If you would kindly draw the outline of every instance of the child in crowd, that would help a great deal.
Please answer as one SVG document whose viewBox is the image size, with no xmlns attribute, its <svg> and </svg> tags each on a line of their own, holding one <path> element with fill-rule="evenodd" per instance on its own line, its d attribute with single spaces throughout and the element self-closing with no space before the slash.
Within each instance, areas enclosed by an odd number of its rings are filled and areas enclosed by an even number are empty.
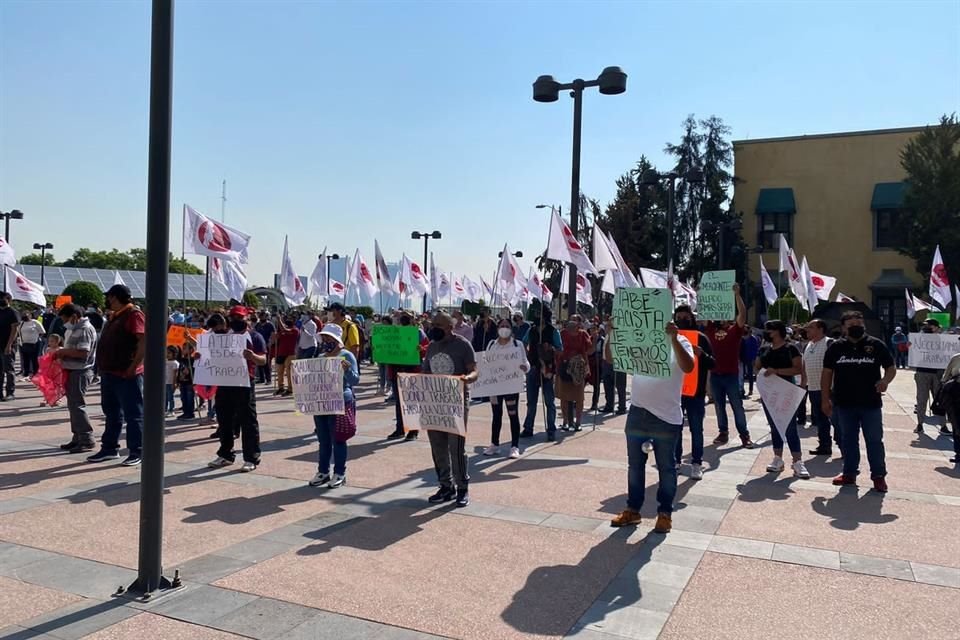
<svg viewBox="0 0 960 640">
<path fill-rule="evenodd" d="M 179 366 L 178 381 L 183 413 L 178 418 L 178 420 L 187 421 L 195 419 L 195 392 L 193 384 L 195 355 L 195 347 L 188 341 L 185 345 L 179 361 Z"/>
<path fill-rule="evenodd" d="M 180 356 L 180 349 L 176 346 L 172 345 L 167 347 L 166 376 L 166 395 L 165 410 L 166 416 L 170 416 L 174 415 L 175 405 L 175 389 L 177 388 L 178 382 L 180 364 L 178 360 Z"/>
<path fill-rule="evenodd" d="M 62 348 L 62 336 L 58 334 L 54 333 L 48 335 L 47 342 L 47 346 L 45 354 L 51 354 Z M 58 399 L 50 406 L 57 407 L 61 406 L 62 399 Z M 48 406 L 47 401 L 43 400 L 40 405 L 42 407 Z"/>
</svg>

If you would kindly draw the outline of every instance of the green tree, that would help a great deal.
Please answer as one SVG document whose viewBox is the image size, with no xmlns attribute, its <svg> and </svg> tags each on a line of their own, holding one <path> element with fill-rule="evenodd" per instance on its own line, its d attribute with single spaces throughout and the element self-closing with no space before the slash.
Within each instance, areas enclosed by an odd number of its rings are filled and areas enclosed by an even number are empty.
<svg viewBox="0 0 960 640">
<path fill-rule="evenodd" d="M 916 270 L 924 275 L 926 290 L 935 248 L 939 245 L 951 284 L 960 282 L 960 122 L 955 114 L 942 116 L 939 125 L 927 128 L 908 143 L 901 152 L 901 164 L 907 174 L 904 207 L 905 215 L 900 216 L 899 225 L 904 244 L 900 252 L 916 260 Z"/>
<path fill-rule="evenodd" d="M 75 281 L 62 290 L 61 295 L 71 295 L 73 303 L 85 307 L 93 305 L 102 308 L 104 305 L 104 295 L 99 286 L 93 283 L 85 281 Z"/>
<path fill-rule="evenodd" d="M 243 304 L 249 308 L 253 308 L 256 309 L 261 307 L 262 301 L 251 291 L 246 291 L 243 296 Z"/>
<path fill-rule="evenodd" d="M 75 251 L 72 257 L 58 264 L 48 261 L 48 265 L 68 267 L 119 270 L 146 271 L 147 263 L 147 251 L 142 248 L 134 248 L 124 252 L 114 249 L 107 251 L 96 251 L 86 248 L 82 248 Z M 168 273 L 203 275 L 203 270 L 184 259 L 170 253 L 168 257 L 169 264 Z M 25 264 L 39 264 L 39 256 L 36 263 L 21 262 Z"/>
<path fill-rule="evenodd" d="M 56 263 L 53 254 L 49 253 L 46 253 L 41 260 L 41 254 L 31 253 L 20 258 L 19 263 L 23 265 L 39 265 L 44 264 L 47 266 L 54 266 Z"/>
<path fill-rule="evenodd" d="M 810 318 L 810 313 L 802 307 L 797 299 L 791 292 L 788 292 L 772 304 L 768 309 L 767 314 L 768 319 L 778 319 L 783 320 L 789 324 L 798 323 L 806 323 Z"/>
</svg>

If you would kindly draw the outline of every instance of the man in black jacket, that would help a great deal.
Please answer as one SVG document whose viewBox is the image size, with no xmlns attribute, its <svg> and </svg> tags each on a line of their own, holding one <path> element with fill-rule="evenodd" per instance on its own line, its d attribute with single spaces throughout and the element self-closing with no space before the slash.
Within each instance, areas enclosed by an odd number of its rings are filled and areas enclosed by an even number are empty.
<svg viewBox="0 0 960 640">
<path fill-rule="evenodd" d="M 695 392 L 691 395 L 684 393 L 681 399 L 682 407 L 690 427 L 692 444 L 690 477 L 696 481 L 703 478 L 702 461 L 704 443 L 703 434 L 703 426 L 705 415 L 705 396 L 708 371 L 714 367 L 716 363 L 709 340 L 706 335 L 697 330 L 695 317 L 690 305 L 680 305 L 675 309 L 674 320 L 678 328 L 691 342 L 696 359 L 698 379 Z M 682 461 L 682 434 L 677 438 L 676 451 L 676 462 L 679 466 Z"/>
</svg>

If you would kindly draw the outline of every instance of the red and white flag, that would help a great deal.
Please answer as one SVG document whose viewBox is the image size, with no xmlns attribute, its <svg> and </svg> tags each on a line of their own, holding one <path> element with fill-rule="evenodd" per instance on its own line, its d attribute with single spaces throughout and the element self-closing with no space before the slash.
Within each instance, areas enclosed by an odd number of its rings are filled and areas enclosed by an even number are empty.
<svg viewBox="0 0 960 640">
<path fill-rule="evenodd" d="M 839 291 L 835 301 L 839 303 L 848 303 L 857 302 L 853 298 Z"/>
<path fill-rule="evenodd" d="M 334 296 L 334 295 L 342 298 L 344 297 L 346 288 L 344 284 L 335 280 L 331 278 L 329 281 L 329 295 Z"/>
<path fill-rule="evenodd" d="M 241 303 L 247 287 L 247 277 L 242 267 L 238 262 L 230 260 L 223 260 L 219 258 L 211 258 L 211 275 L 221 284 L 225 287 L 231 299 Z"/>
<path fill-rule="evenodd" d="M 590 260 L 583 248 L 570 229 L 554 210 L 552 218 L 546 253 L 546 257 L 575 265 L 579 271 L 589 274 L 597 274 L 597 270 Z"/>
<path fill-rule="evenodd" d="M 578 271 L 576 281 L 576 296 L 578 302 L 593 307 L 592 292 L 592 288 L 588 280 L 582 273 Z M 562 278 L 560 291 L 565 293 L 569 291 L 569 283 L 570 271 L 569 267 L 565 267 Z"/>
<path fill-rule="evenodd" d="M 375 248 L 376 278 L 378 285 L 384 293 L 390 294 L 395 293 L 399 293 L 395 288 L 389 270 L 379 247 L 378 241 L 375 239 Z"/>
<path fill-rule="evenodd" d="M 801 265 L 792 249 L 790 249 L 786 259 L 786 270 L 788 274 L 789 287 L 804 309 L 807 309 L 807 289 L 805 279 L 801 269 Z"/>
<path fill-rule="evenodd" d="M 619 277 L 623 279 L 624 284 L 617 286 L 630 287 L 641 287 L 640 283 L 631 271 L 623 258 L 618 246 L 610 234 L 606 234 L 607 245 L 613 255 L 614 261 L 616 262 L 619 273 Z"/>
<path fill-rule="evenodd" d="M 810 271 L 812 283 L 818 298 L 822 300 L 829 300 L 829 296 L 836 284 L 837 278 Z"/>
<path fill-rule="evenodd" d="M 24 275 L 10 267 L 5 268 L 6 276 L 6 290 L 10 295 L 13 300 L 29 302 L 41 307 L 45 307 L 47 303 L 44 294 L 45 288 L 38 284 L 26 278 Z"/>
<path fill-rule="evenodd" d="M 762 256 L 758 256 L 760 263 L 760 272 L 763 292 L 767 303 L 771 305 L 775 303 L 778 298 L 778 294 L 776 288 L 763 263 Z"/>
<path fill-rule="evenodd" d="M 3 239 L 0 239 L 0 264 L 10 266 L 16 266 L 16 255 L 12 246 Z"/>
<path fill-rule="evenodd" d="M 818 298 L 815 285 L 812 279 L 812 275 L 805 255 L 801 264 L 801 271 L 803 278 L 806 305 L 801 304 L 812 314 L 818 303 Z"/>
<path fill-rule="evenodd" d="M 371 298 L 378 292 L 378 288 L 370 271 L 358 248 L 351 265 L 351 269 L 348 278 L 348 286 L 353 286 Z"/>
<path fill-rule="evenodd" d="M 243 263 L 247 263 L 247 252 L 250 239 L 249 235 L 204 216 L 185 204 L 184 209 L 184 252 L 193 254 L 233 260 Z"/>
<path fill-rule="evenodd" d="M 311 295 L 317 298 L 325 297 L 328 293 L 327 287 L 329 282 L 327 256 L 325 247 L 318 260 L 308 282 Z"/>
<path fill-rule="evenodd" d="M 951 303 L 951 296 L 950 283 L 945 265 L 942 258 L 939 246 L 937 244 L 934 257 L 930 276 L 929 291 L 929 296 L 935 301 L 944 309 Z"/>
<path fill-rule="evenodd" d="M 462 285 L 465 290 L 464 299 L 473 302 L 479 302 L 482 297 L 482 289 L 480 285 L 464 275 L 462 279 Z"/>
<path fill-rule="evenodd" d="M 464 299 L 467 293 L 464 285 L 461 279 L 454 274 L 451 274 L 451 285 L 454 301 L 458 302 Z"/>
<path fill-rule="evenodd" d="M 438 287 L 435 291 L 436 299 L 440 301 L 451 296 L 451 282 L 450 275 L 445 272 L 439 272 Z"/>
<path fill-rule="evenodd" d="M 791 251 L 784 234 L 780 233 L 779 236 L 779 247 L 778 245 L 779 255 L 778 272 L 789 271 L 789 258 Z"/>
<path fill-rule="evenodd" d="M 288 303 L 292 306 L 298 306 L 303 304 L 306 299 L 306 290 L 297 273 L 292 263 L 288 249 L 288 238 L 285 236 L 281 269 L 280 274 L 280 290 Z"/>
<path fill-rule="evenodd" d="M 501 256 L 498 272 L 498 290 L 508 297 L 515 295 L 527 287 L 527 283 L 514 256 L 509 249 L 508 245 L 505 244 Z"/>
<path fill-rule="evenodd" d="M 551 303 L 553 299 L 553 293 L 542 280 L 537 272 L 531 267 L 528 282 L 532 297 L 540 299 L 543 302 L 547 304 Z"/>
<path fill-rule="evenodd" d="M 401 291 L 408 295 L 414 294 L 429 295 L 430 291 L 429 283 L 421 267 L 416 263 L 411 261 L 404 253 L 401 264 L 399 282 L 402 287 Z"/>
</svg>

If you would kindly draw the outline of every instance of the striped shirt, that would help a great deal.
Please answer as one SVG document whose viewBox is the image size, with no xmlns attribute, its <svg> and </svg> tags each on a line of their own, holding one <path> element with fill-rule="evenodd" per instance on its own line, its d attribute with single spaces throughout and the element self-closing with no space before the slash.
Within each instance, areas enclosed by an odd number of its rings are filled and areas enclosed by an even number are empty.
<svg viewBox="0 0 960 640">
<path fill-rule="evenodd" d="M 821 391 L 821 379 L 824 357 L 830 342 L 829 338 L 823 338 L 816 342 L 811 341 L 807 344 L 803 354 L 803 364 L 806 377 L 808 391 Z"/>
</svg>

